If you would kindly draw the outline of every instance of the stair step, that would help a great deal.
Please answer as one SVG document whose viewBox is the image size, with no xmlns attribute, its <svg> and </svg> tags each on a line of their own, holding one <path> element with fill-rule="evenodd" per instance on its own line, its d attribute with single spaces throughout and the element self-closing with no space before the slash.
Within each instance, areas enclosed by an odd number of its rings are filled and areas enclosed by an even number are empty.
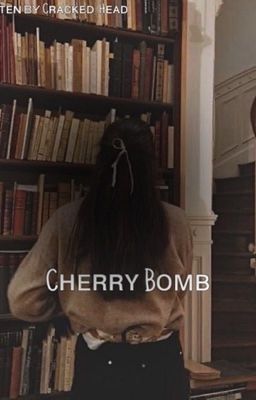
<svg viewBox="0 0 256 400">
<path fill-rule="evenodd" d="M 228 229 L 232 229 L 236 230 L 240 229 L 245 230 L 253 230 L 254 228 L 254 212 L 251 210 L 240 210 L 242 211 L 236 210 L 238 211 L 223 211 L 219 212 L 219 216 L 217 219 L 216 224 L 216 228 L 223 230 Z"/>
<path fill-rule="evenodd" d="M 253 176 L 238 176 L 240 177 L 220 178 L 215 179 L 216 188 L 217 194 L 218 192 L 243 191 L 254 191 L 254 184 L 255 180 Z"/>
<path fill-rule="evenodd" d="M 220 252 L 214 251 L 212 258 L 212 266 L 213 274 L 230 274 L 251 275 L 250 261 L 251 255 L 250 253 L 246 252 L 237 253 L 233 252 Z"/>
<path fill-rule="evenodd" d="M 222 230 L 214 227 L 213 230 L 213 236 L 227 235 L 228 236 L 250 236 L 254 234 L 254 231 L 252 230 Z"/>
<path fill-rule="evenodd" d="M 254 215 L 254 209 L 252 208 L 242 208 L 238 209 L 234 209 L 236 210 L 230 209 L 219 209 L 219 215 L 226 217 L 224 216 L 229 215 L 245 215 L 245 216 L 249 215 L 253 217 Z"/>
<path fill-rule="evenodd" d="M 245 348 L 250 347 L 256 347 L 256 336 L 252 334 L 253 335 L 237 335 L 237 336 L 232 333 L 229 335 L 216 335 L 216 336 L 213 342 L 213 347 L 216 348 L 224 348 L 222 347 L 228 348 L 232 348 L 241 347 Z"/>
<path fill-rule="evenodd" d="M 254 209 L 254 201 L 255 203 L 253 191 L 252 193 L 248 191 L 243 193 L 242 192 L 236 193 L 229 192 L 227 193 L 223 192 L 217 193 L 213 196 L 213 207 L 214 211 L 218 214 L 220 209 L 227 210 L 248 209 Z"/>
<path fill-rule="evenodd" d="M 221 335 L 230 335 L 231 331 L 233 335 L 241 335 L 241 336 L 254 334 L 256 338 L 256 324 L 252 324 L 252 320 L 256 318 L 256 311 L 252 312 L 214 312 L 212 320 L 212 326 L 214 337 Z"/>
<path fill-rule="evenodd" d="M 235 303 L 242 303 L 246 302 L 252 305 L 256 305 L 256 278 L 250 275 L 244 276 L 232 274 L 227 277 L 226 275 L 220 276 L 220 274 L 217 278 L 213 278 L 212 285 L 212 291 L 213 305 L 216 301 L 219 302 L 228 302 L 232 301 Z"/>
<path fill-rule="evenodd" d="M 247 176 L 254 175 L 255 173 L 255 162 L 249 162 L 251 163 L 241 164 L 239 165 L 239 169 L 240 175 Z"/>
<path fill-rule="evenodd" d="M 251 253 L 247 252 L 233 252 L 225 251 L 227 252 L 222 251 L 224 252 L 216 252 L 214 253 L 214 257 L 228 257 L 237 258 L 250 259 L 252 255 Z"/>
<path fill-rule="evenodd" d="M 241 284 L 256 285 L 256 277 L 251 275 L 252 276 L 240 275 L 218 275 L 213 277 L 213 282 L 218 283 L 224 283 Z"/>
<path fill-rule="evenodd" d="M 249 244 L 254 242 L 254 236 L 253 234 L 247 235 L 230 235 L 220 234 L 218 235 L 214 234 L 213 237 L 213 254 L 216 252 L 220 252 L 224 251 L 229 252 L 247 252 Z"/>
<path fill-rule="evenodd" d="M 230 314 L 237 313 L 241 313 L 239 314 L 246 313 L 256 313 L 256 304 L 253 304 L 247 301 L 234 302 L 233 300 L 228 299 L 220 301 L 216 300 L 213 305 L 213 312 L 216 313 L 232 313 Z"/>
<path fill-rule="evenodd" d="M 242 361 L 251 362 L 255 362 L 256 356 L 256 335 L 251 335 L 247 337 L 239 335 L 236 339 L 232 333 L 228 336 L 218 336 L 214 337 L 212 347 L 212 356 L 213 360 L 224 359 L 231 361 L 235 361 L 244 362 Z"/>
</svg>

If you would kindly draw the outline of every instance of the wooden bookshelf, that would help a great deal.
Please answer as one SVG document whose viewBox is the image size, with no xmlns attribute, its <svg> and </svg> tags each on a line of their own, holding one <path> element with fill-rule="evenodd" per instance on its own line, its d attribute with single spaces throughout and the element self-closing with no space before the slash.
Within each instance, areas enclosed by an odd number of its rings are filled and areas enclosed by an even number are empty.
<svg viewBox="0 0 256 400">
<path fill-rule="evenodd" d="M 140 41 L 145 40 L 149 43 L 155 43 L 174 44 L 179 35 L 175 34 L 168 36 L 158 35 L 120 28 L 116 28 L 105 26 L 101 26 L 85 22 L 68 20 L 63 20 L 56 18 L 43 15 L 20 14 L 16 14 L 16 22 L 18 27 L 23 24 L 32 28 L 36 27 L 40 27 L 43 33 L 46 28 L 48 32 L 53 30 L 56 36 L 60 30 L 62 32 L 64 28 L 69 36 L 78 36 L 82 38 L 86 36 L 91 35 L 96 38 L 100 38 L 105 37 L 110 39 L 114 39 L 117 37 L 133 41 Z"/>
<path fill-rule="evenodd" d="M 4 243 L 13 242 L 20 243 L 18 242 L 22 243 L 24 242 L 33 244 L 37 239 L 37 236 L 18 236 L 4 235 L 0 235 L 0 244 L 1 242 Z"/>
<path fill-rule="evenodd" d="M 173 107 L 171 104 L 158 102 L 144 101 L 122 97 L 115 97 L 92 94 L 51 89 L 47 89 L 35 86 L 21 85 L 2 83 L 0 83 L 0 99 L 4 98 L 8 100 L 15 98 L 21 102 L 30 97 L 34 98 L 39 106 L 49 105 L 49 98 L 51 107 L 61 106 L 73 110 L 77 110 L 81 112 L 94 110 L 95 114 L 95 106 L 100 107 L 101 112 L 104 112 L 110 108 L 118 106 L 119 109 L 135 113 L 148 111 L 157 112 L 165 110 L 171 112 Z"/>
<path fill-rule="evenodd" d="M 60 169 L 63 171 L 70 171 L 74 173 L 78 171 L 87 172 L 92 173 L 94 168 L 94 165 L 70 163 L 64 162 L 41 161 L 37 160 L 28 160 L 6 159 L 0 159 L 0 168 L 13 169 L 24 169 L 24 170 L 28 169 L 49 170 L 53 170 Z M 174 169 L 158 169 L 158 175 L 168 176 L 170 177 L 174 175 Z"/>
<path fill-rule="evenodd" d="M 16 318 L 11 314 L 0 314 L 0 321 L 16 321 Z"/>
<path fill-rule="evenodd" d="M 32 98 L 35 109 L 60 110 L 72 110 L 78 115 L 106 116 L 111 108 L 116 108 L 120 117 L 127 114 L 138 117 L 140 114 L 150 112 L 154 121 L 164 112 L 168 113 L 169 118 L 175 129 L 174 152 L 174 169 L 159 168 L 158 175 L 175 194 L 173 201 L 178 206 L 180 199 L 180 107 L 181 33 L 175 33 L 168 36 L 155 35 L 137 31 L 85 23 L 78 21 L 65 20 L 39 15 L 15 14 L 15 24 L 18 32 L 22 33 L 26 32 L 31 33 L 38 27 L 40 31 L 40 38 L 49 44 L 54 39 L 62 43 L 69 42 L 74 38 L 88 41 L 89 47 L 98 39 L 105 39 L 113 42 L 117 39 L 124 43 L 129 42 L 135 47 L 144 41 L 155 50 L 159 43 L 166 45 L 166 52 L 165 56 L 174 66 L 175 75 L 173 104 L 159 101 L 145 101 L 138 98 L 131 98 L 99 95 L 79 92 L 52 89 L 31 85 L 22 85 L 0 82 L 0 104 L 11 104 L 15 98 L 19 106 L 26 107 L 29 98 Z M 15 182 L 36 185 L 36 178 L 43 173 L 49 180 L 51 186 L 54 181 L 62 183 L 62 178 L 70 182 L 70 178 L 78 179 L 81 184 L 87 183 L 95 167 L 89 164 L 20 159 L 0 159 L 0 182 Z M 0 235 L 0 248 L 10 252 L 30 249 L 37 239 L 37 235 Z M 48 399 L 68 399 L 70 395 L 66 392 L 56 392 L 48 395 L 40 394 L 18 397 L 25 400 Z M 10 314 L 0 314 L 0 324 L 9 327 L 19 327 L 24 322 L 18 320 Z M 180 26 L 182 20 L 180 8 L 179 22 Z"/>
</svg>

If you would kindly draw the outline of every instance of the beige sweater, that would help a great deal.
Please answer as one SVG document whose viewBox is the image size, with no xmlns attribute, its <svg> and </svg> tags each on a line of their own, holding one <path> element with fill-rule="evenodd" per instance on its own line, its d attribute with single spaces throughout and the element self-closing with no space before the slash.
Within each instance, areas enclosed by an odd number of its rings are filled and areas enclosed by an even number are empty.
<svg viewBox="0 0 256 400">
<path fill-rule="evenodd" d="M 184 293 L 171 290 L 165 291 L 155 290 L 151 292 L 146 292 L 142 300 L 123 300 L 117 299 L 110 302 L 106 301 L 95 291 L 72 291 L 68 290 L 55 292 L 50 292 L 46 284 L 46 275 L 49 269 L 55 266 L 60 274 L 68 270 L 65 266 L 66 252 L 69 238 L 81 201 L 77 201 L 60 208 L 45 225 L 36 244 L 22 262 L 8 287 L 8 297 L 12 314 L 21 319 L 29 321 L 44 321 L 63 313 L 67 316 L 75 332 L 85 332 L 97 329 L 110 334 L 119 334 L 131 326 L 138 326 L 138 331 L 142 337 L 159 337 L 165 328 L 175 330 L 179 329 L 183 319 L 183 309 L 181 299 Z M 192 262 L 192 241 L 189 226 L 182 209 L 163 203 L 168 216 L 171 232 L 169 245 L 164 262 L 171 274 L 179 274 L 183 277 L 190 273 Z M 88 270 L 88 266 L 84 265 L 83 270 Z"/>
</svg>

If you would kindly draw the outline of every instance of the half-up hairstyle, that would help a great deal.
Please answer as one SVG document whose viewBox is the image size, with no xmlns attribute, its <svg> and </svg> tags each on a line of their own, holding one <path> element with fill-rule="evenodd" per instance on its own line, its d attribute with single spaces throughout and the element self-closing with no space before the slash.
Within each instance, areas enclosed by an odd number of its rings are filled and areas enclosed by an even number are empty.
<svg viewBox="0 0 256 400">
<path fill-rule="evenodd" d="M 148 125 L 140 120 L 130 119 L 123 119 L 113 123 L 105 131 L 100 144 L 100 148 L 95 167 L 94 176 L 87 196 L 82 202 L 73 232 L 71 245 L 73 260 L 75 256 L 75 275 L 80 267 L 84 259 L 89 260 L 91 274 L 127 274 L 132 275 L 139 274 L 140 278 L 136 283 L 134 292 L 123 291 L 101 292 L 107 299 L 139 296 L 144 293 L 144 268 L 150 268 L 157 271 L 168 244 L 169 236 L 169 229 L 166 215 L 156 187 L 156 171 L 153 140 L 152 134 Z M 120 146 L 115 146 L 116 142 L 124 145 L 125 151 L 120 157 Z M 113 180 L 113 165 L 116 164 L 116 176 Z"/>
</svg>

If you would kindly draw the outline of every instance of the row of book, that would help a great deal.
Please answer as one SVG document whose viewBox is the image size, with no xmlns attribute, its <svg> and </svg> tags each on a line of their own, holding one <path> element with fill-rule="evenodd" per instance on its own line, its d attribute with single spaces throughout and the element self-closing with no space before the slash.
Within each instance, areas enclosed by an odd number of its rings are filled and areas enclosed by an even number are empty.
<svg viewBox="0 0 256 400">
<path fill-rule="evenodd" d="M 26 111 L 18 107 L 16 99 L 10 104 L 3 104 L 0 108 L 0 158 L 4 159 L 39 160 L 88 164 L 95 164 L 97 155 L 99 150 L 99 144 L 105 128 L 112 122 L 118 119 L 116 109 L 111 109 L 104 120 L 93 120 L 88 118 L 76 117 L 74 112 L 68 110 L 63 114 L 60 112 L 48 110 L 34 110 L 32 98 L 30 97 Z M 159 120 L 153 122 L 150 113 L 141 114 L 140 118 L 150 124 L 155 143 L 155 152 L 159 167 L 164 168 L 173 168 L 174 149 L 174 131 L 173 127 L 169 125 L 169 113 L 163 112 Z"/>
<path fill-rule="evenodd" d="M 40 29 L 36 27 L 36 32 L 22 34 L 15 31 L 14 22 L 8 20 L 6 16 L 2 15 L 0 20 L 1 24 L 0 29 L 1 33 L 0 50 L 0 81 L 20 85 L 33 85 L 45 88 L 74 92 L 78 92 L 108 96 L 115 96 L 171 103 L 173 98 L 174 67 L 165 57 L 166 48 L 164 44 L 159 43 L 156 48 L 148 47 L 144 40 L 138 46 L 130 43 L 121 42 L 117 40 L 111 43 L 105 39 L 98 40 L 90 47 L 86 40 L 72 39 L 70 43 L 62 43 L 55 40 L 51 45 L 45 43 L 40 37 Z"/>
<path fill-rule="evenodd" d="M 73 112 L 68 110 L 63 114 L 49 110 L 45 110 L 33 111 L 32 99 L 29 99 L 28 109 L 25 111 L 19 110 L 15 99 L 12 105 L 3 105 L 1 109 L 0 122 L 0 158 L 15 159 L 42 160 L 63 162 L 67 162 L 89 164 L 94 164 L 98 152 L 99 142 L 102 136 L 106 124 L 105 120 L 96 121 L 88 118 L 76 118 Z"/>
<path fill-rule="evenodd" d="M 8 397 L 11 399 L 15 399 L 21 396 L 33 394 L 48 394 L 54 392 L 70 391 L 72 383 L 74 370 L 74 358 L 76 341 L 77 335 L 58 336 L 53 326 L 49 326 L 46 337 L 42 338 L 42 334 L 39 327 L 33 325 L 20 331 L 0 333 L 0 397 Z"/>
<path fill-rule="evenodd" d="M 69 0 L 64 3 L 60 0 L 47 1 L 42 0 L 31 1 L 31 7 L 31 13 L 53 17 L 60 19 L 64 19 L 75 20 L 95 24 L 99 26 L 106 26 L 140 31 L 151 34 L 166 35 L 173 32 L 177 32 L 179 28 L 178 0 L 86 0 Z M 29 1 L 23 0 L 18 0 L 10 1 L 6 0 L 1 4 L 9 4 L 17 7 L 24 12 L 26 6 L 30 5 Z"/>
<path fill-rule="evenodd" d="M 80 184 L 76 185 L 73 179 L 69 182 L 59 182 L 55 184 L 45 184 L 45 175 L 41 174 L 38 179 L 38 183 L 29 185 L 19 184 L 16 181 L 15 184 L 0 182 L 0 234 L 7 236 L 33 236 L 39 234 L 44 224 L 58 208 L 86 194 L 86 189 Z"/>
<path fill-rule="evenodd" d="M 27 252 L 25 251 L 10 252 L 6 251 L 0 251 L 0 314 L 9 314 L 9 307 L 6 293 L 9 283 L 17 268 L 25 256 Z"/>
</svg>

